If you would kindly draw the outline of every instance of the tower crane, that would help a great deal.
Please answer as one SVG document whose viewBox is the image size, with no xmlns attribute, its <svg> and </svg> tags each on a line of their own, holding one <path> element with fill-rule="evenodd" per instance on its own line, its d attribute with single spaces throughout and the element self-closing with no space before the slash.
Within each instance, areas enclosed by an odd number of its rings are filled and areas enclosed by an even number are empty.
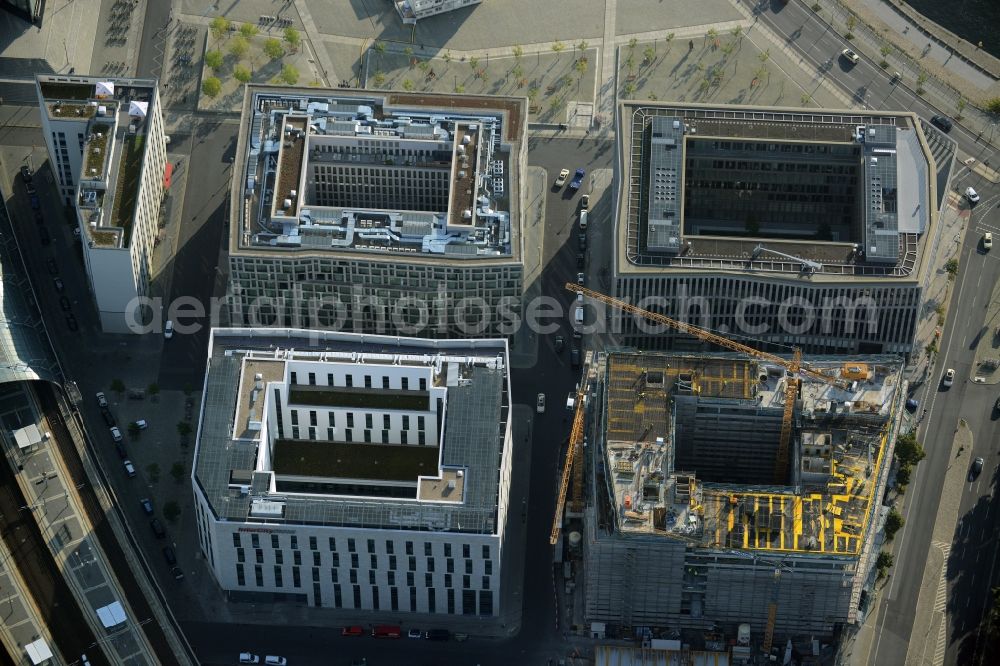
<svg viewBox="0 0 1000 666">
<path fill-rule="evenodd" d="M 550 536 L 550 544 L 554 545 L 558 542 L 561 529 L 562 520 L 571 473 L 574 465 L 582 465 L 580 448 L 583 437 L 584 407 L 583 397 L 586 390 L 586 381 L 581 381 L 577 391 L 576 397 L 574 418 L 569 439 L 568 448 L 561 476 L 560 486 L 558 491 L 556 508 Z M 584 366 L 584 376 L 588 372 L 588 368 Z"/>
</svg>

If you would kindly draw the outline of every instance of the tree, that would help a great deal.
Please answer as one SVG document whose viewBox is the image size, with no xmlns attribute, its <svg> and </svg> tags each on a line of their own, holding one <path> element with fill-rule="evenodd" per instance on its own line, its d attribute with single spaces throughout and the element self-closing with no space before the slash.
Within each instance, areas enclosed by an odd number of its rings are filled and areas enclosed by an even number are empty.
<svg viewBox="0 0 1000 666">
<path fill-rule="evenodd" d="M 730 33 L 734 39 L 738 39 L 742 37 L 743 32 L 741 26 L 734 26 L 730 31 Z"/>
<path fill-rule="evenodd" d="M 464 93 L 465 92 L 465 88 L 464 84 L 456 84 L 454 88 L 454 92 L 460 94 Z"/>
<path fill-rule="evenodd" d="M 965 106 L 966 108 L 967 103 L 966 99 L 960 95 L 956 104 L 957 112 L 957 118 L 960 119 L 963 117 L 963 113 Z"/>
<path fill-rule="evenodd" d="M 585 40 L 581 40 L 576 46 L 577 49 L 583 52 L 585 52 L 587 49 L 589 45 L 587 41 Z"/>
<path fill-rule="evenodd" d="M 856 17 L 852 14 L 847 17 L 846 25 L 848 33 L 845 37 L 849 39 L 851 38 L 851 34 L 857 23 Z"/>
<path fill-rule="evenodd" d="M 655 58 L 655 49 L 651 46 L 647 46 L 643 52 L 644 59 L 647 63 L 651 63 Z"/>
<path fill-rule="evenodd" d="M 735 49 L 736 45 L 735 41 L 731 42 L 728 42 L 721 47 L 722 52 L 727 56 L 732 54 Z"/>
<path fill-rule="evenodd" d="M 888 572 L 888 569 L 892 567 L 894 562 L 894 559 L 891 553 L 885 552 L 884 551 L 879 553 L 876 561 L 877 575 L 879 579 L 885 578 Z"/>
<path fill-rule="evenodd" d="M 385 82 L 386 77 L 384 73 L 379 70 L 377 70 L 374 75 L 373 80 L 376 86 L 382 86 Z"/>
<path fill-rule="evenodd" d="M 402 86 L 405 91 L 409 92 L 413 90 L 414 86 L 413 82 L 409 79 L 403 79 Z"/>
<path fill-rule="evenodd" d="M 957 275 L 959 268 L 959 263 L 957 258 L 952 258 L 947 261 L 944 267 L 946 272 L 948 273 L 950 279 L 952 279 Z"/>
<path fill-rule="evenodd" d="M 276 60 L 280 58 L 284 55 L 284 48 L 281 43 L 281 41 L 275 38 L 268 38 L 265 42 L 263 48 L 265 55 L 272 60 Z"/>
<path fill-rule="evenodd" d="M 242 58 L 249 51 L 249 42 L 243 36 L 237 36 L 232 39 L 229 45 L 229 53 L 238 60 Z"/>
<path fill-rule="evenodd" d="M 252 78 L 252 74 L 248 68 L 242 65 L 238 65 L 234 68 L 233 77 L 242 84 L 250 82 Z"/>
<path fill-rule="evenodd" d="M 141 429 L 136 422 L 130 422 L 128 426 L 128 431 L 131 437 L 136 440 L 139 439 L 141 433 Z"/>
<path fill-rule="evenodd" d="M 257 35 L 259 31 L 257 27 L 249 23 L 245 23 L 240 26 L 239 32 L 245 39 L 250 40 Z"/>
<path fill-rule="evenodd" d="M 177 460 L 172 466 L 170 472 L 176 483 L 180 483 L 182 480 L 185 473 L 185 467 L 183 462 Z"/>
<path fill-rule="evenodd" d="M 475 56 L 469 57 L 468 63 L 471 69 L 474 71 L 478 69 L 479 59 Z"/>
<path fill-rule="evenodd" d="M 706 34 L 706 38 L 714 43 L 717 39 L 718 33 L 714 28 L 710 28 Z"/>
<path fill-rule="evenodd" d="M 221 16 L 216 16 L 210 23 L 210 32 L 216 40 L 220 39 L 229 32 L 230 25 L 230 21 Z"/>
<path fill-rule="evenodd" d="M 529 97 L 529 102 L 533 103 L 538 94 L 539 88 L 534 85 L 528 88 L 527 94 L 528 99 Z"/>
<path fill-rule="evenodd" d="M 668 52 L 675 37 L 675 33 L 672 32 L 667 34 L 665 38 L 665 42 L 667 47 Z"/>
<path fill-rule="evenodd" d="M 556 41 L 558 42 L 553 43 L 551 47 L 552 51 L 558 54 L 558 53 L 562 52 L 565 48 L 565 44 L 560 41 Z"/>
<path fill-rule="evenodd" d="M 446 64 L 450 64 L 452 57 L 450 50 L 443 54 L 442 58 Z M 515 47 L 515 57 L 519 57 L 517 54 L 521 47 Z"/>
<path fill-rule="evenodd" d="M 217 70 L 222 67 L 224 58 L 222 53 L 217 50 L 206 51 L 204 58 L 205 63 L 211 70 Z"/>
<path fill-rule="evenodd" d="M 160 476 L 160 469 L 158 463 L 152 463 L 146 467 L 147 473 L 147 477 L 150 483 L 158 483 Z"/>
<path fill-rule="evenodd" d="M 513 48 L 513 54 L 516 60 L 520 60 L 523 55 L 523 48 L 519 45 L 515 45 Z"/>
<path fill-rule="evenodd" d="M 888 57 L 892 52 L 892 46 L 888 44 L 883 44 L 880 49 L 880 52 L 883 57 L 884 58 Z"/>
<path fill-rule="evenodd" d="M 124 382 L 120 379 L 117 378 L 112 380 L 110 387 L 112 391 L 116 393 L 120 399 L 124 393 L 126 389 Z"/>
<path fill-rule="evenodd" d="M 576 70 L 581 76 L 586 73 L 588 67 L 588 63 L 586 58 L 578 58 L 574 66 Z"/>
<path fill-rule="evenodd" d="M 985 109 L 989 112 L 995 114 L 1000 114 L 1000 97 L 994 97 L 989 99 L 985 103 Z"/>
<path fill-rule="evenodd" d="M 635 65 L 635 61 L 634 56 L 630 53 L 627 57 L 625 61 L 626 66 L 630 74 L 631 74 L 634 69 Z"/>
<path fill-rule="evenodd" d="M 895 455 L 900 464 L 905 465 L 913 465 L 919 463 L 927 455 L 922 446 L 917 440 L 913 433 L 906 433 L 898 437 L 895 449 Z"/>
<path fill-rule="evenodd" d="M 386 50 L 386 46 L 384 42 L 380 41 L 376 41 L 373 47 L 376 52 L 380 57 L 384 55 Z"/>
<path fill-rule="evenodd" d="M 634 37 L 629 40 L 628 46 L 630 50 L 634 50 L 638 43 L 638 39 Z"/>
<path fill-rule="evenodd" d="M 181 510 L 177 502 L 172 500 L 165 503 L 162 510 L 165 519 L 172 524 L 176 522 L 180 515 Z"/>
<path fill-rule="evenodd" d="M 887 516 L 885 526 L 885 531 L 887 539 L 891 540 L 894 536 L 903 526 L 905 522 L 900 513 L 893 507 Z"/>
<path fill-rule="evenodd" d="M 290 47 L 293 52 L 297 51 L 301 43 L 301 38 L 299 33 L 294 27 L 289 27 L 284 30 L 283 35 L 284 40 Z"/>
<path fill-rule="evenodd" d="M 924 91 L 923 84 L 927 82 L 928 77 L 927 73 L 921 69 L 918 73 L 916 81 L 916 92 L 921 95 Z"/>
<path fill-rule="evenodd" d="M 220 94 L 222 87 L 221 81 L 215 76 L 204 79 L 202 87 L 202 92 L 209 97 L 213 98 Z"/>
<path fill-rule="evenodd" d="M 192 427 L 190 423 L 186 421 L 179 421 L 176 426 L 177 431 L 180 436 L 184 437 L 188 435 L 192 432 Z"/>
<path fill-rule="evenodd" d="M 770 56 L 769 49 L 766 49 L 758 54 L 758 58 L 762 63 L 766 63 Z"/>
<path fill-rule="evenodd" d="M 520 64 L 516 64 L 511 70 L 511 74 L 515 79 L 519 80 L 523 78 L 524 72 L 523 68 Z"/>
<path fill-rule="evenodd" d="M 299 76 L 298 70 L 294 66 L 287 64 L 282 67 L 279 77 L 282 82 L 289 85 L 294 85 L 298 82 Z"/>
<path fill-rule="evenodd" d="M 409 57 L 413 56 L 414 52 L 413 48 L 409 46 L 408 46 L 404 48 L 404 54 L 408 57 Z"/>
<path fill-rule="evenodd" d="M 634 82 L 628 80 L 624 87 L 624 91 L 626 95 L 630 96 L 634 94 L 636 90 L 636 86 Z"/>
</svg>

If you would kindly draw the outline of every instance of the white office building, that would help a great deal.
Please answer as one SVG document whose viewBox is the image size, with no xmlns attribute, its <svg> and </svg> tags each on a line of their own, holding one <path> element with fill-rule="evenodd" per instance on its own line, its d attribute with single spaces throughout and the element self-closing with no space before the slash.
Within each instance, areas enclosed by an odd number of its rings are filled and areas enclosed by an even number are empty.
<svg viewBox="0 0 1000 666">
<path fill-rule="evenodd" d="M 140 321 L 150 313 L 134 310 L 137 299 L 148 294 L 152 256 L 167 173 L 166 140 L 156 81 L 78 76 L 36 75 L 36 85 L 41 111 L 42 128 L 51 164 L 64 204 L 76 208 L 88 280 L 104 332 L 127 333 L 137 330 L 130 322 Z"/>
<path fill-rule="evenodd" d="M 421 19 L 480 3 L 483 0 L 394 0 L 394 5 L 404 25 L 414 25 Z"/>
<path fill-rule="evenodd" d="M 493 616 L 499 614 L 501 570 L 511 475 L 510 392 L 505 340 L 428 340 L 287 329 L 213 329 L 192 479 L 200 545 L 220 587 L 232 593 L 260 593 L 317 607 L 386 611 Z"/>
</svg>

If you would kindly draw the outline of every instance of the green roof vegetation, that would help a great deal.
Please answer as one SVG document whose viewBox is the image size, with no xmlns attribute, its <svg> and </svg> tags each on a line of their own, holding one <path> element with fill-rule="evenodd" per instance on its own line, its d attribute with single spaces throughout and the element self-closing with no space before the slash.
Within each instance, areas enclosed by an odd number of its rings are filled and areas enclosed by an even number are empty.
<svg viewBox="0 0 1000 666">
<path fill-rule="evenodd" d="M 75 117 L 88 118 L 94 116 L 97 108 L 88 104 L 62 103 L 52 103 L 49 108 L 51 115 L 55 117 Z"/>
<path fill-rule="evenodd" d="M 392 481 L 416 481 L 419 475 L 437 475 L 439 448 L 435 446 L 394 445 L 294 440 L 277 440 L 274 449 L 274 471 L 280 475 L 296 475 L 316 477 L 332 477 Z"/>
<path fill-rule="evenodd" d="M 118 235 L 115 231 L 103 231 L 91 230 L 90 235 L 96 246 L 115 246 Z"/>
<path fill-rule="evenodd" d="M 289 390 L 289 403 L 294 404 L 313 405 L 331 407 L 363 407 L 417 411 L 427 411 L 429 407 L 429 394 L 425 391 L 406 391 L 386 389 L 334 388 L 326 386 L 297 386 Z"/>
<path fill-rule="evenodd" d="M 86 160 L 84 178 L 90 177 L 91 169 L 96 169 L 97 175 L 102 175 L 109 135 L 111 128 L 107 125 L 95 125 L 92 130 L 95 138 L 87 142 L 85 146 L 86 152 Z M 97 134 L 103 135 L 98 139 Z"/>
<path fill-rule="evenodd" d="M 134 135 L 125 138 L 125 144 L 122 150 L 114 206 L 110 222 L 112 226 L 122 227 L 124 231 L 122 246 L 127 247 L 129 243 L 133 224 L 133 218 L 140 181 L 141 162 L 144 139 L 143 135 Z"/>
<path fill-rule="evenodd" d="M 95 88 L 94 84 L 63 83 L 61 82 L 41 82 L 40 87 L 44 98 L 53 100 L 60 99 L 88 100 L 94 96 Z"/>
</svg>

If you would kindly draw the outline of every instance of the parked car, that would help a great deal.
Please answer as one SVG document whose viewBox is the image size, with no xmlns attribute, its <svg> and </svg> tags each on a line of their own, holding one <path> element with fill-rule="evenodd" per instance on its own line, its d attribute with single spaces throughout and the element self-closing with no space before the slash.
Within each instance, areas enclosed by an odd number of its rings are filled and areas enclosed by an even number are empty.
<svg viewBox="0 0 1000 666">
<path fill-rule="evenodd" d="M 59 300 L 60 306 L 63 311 L 67 311 L 71 310 L 71 304 L 68 298 L 64 295 L 65 296 L 61 296 Z"/>
<path fill-rule="evenodd" d="M 29 196 L 33 196 L 37 194 L 37 190 L 33 184 L 34 183 L 28 182 L 25 187 L 26 191 Z"/>
<path fill-rule="evenodd" d="M 585 231 L 588 226 L 588 210 L 582 210 L 579 215 L 579 227 L 581 231 Z"/>
<path fill-rule="evenodd" d="M 580 364 L 580 349 L 576 347 L 571 350 L 571 365 L 574 367 L 578 367 Z"/>
<path fill-rule="evenodd" d="M 162 539 L 166 537 L 166 533 L 161 522 L 156 518 L 150 519 L 150 526 L 155 535 L 157 539 Z"/>
<path fill-rule="evenodd" d="M 842 56 L 853 64 L 857 64 L 860 60 L 860 56 L 855 52 L 848 48 L 841 51 Z"/>
<path fill-rule="evenodd" d="M 183 571 L 177 566 L 174 566 L 171 570 L 171 575 L 178 581 L 183 579 L 184 577 Z"/>
<path fill-rule="evenodd" d="M 30 199 L 30 205 L 33 210 L 38 210 L 40 207 L 40 201 L 37 195 L 31 195 L 29 199 Z"/>
<path fill-rule="evenodd" d="M 342 636 L 363 636 L 365 633 L 364 627 L 359 625 L 351 625 L 353 626 L 344 627 L 342 630 Z"/>
<path fill-rule="evenodd" d="M 163 555 L 168 566 L 175 566 L 177 562 L 175 553 L 173 549 L 169 546 L 164 546 L 162 550 Z"/>
<path fill-rule="evenodd" d="M 420 629 L 412 628 L 408 631 L 407 636 L 409 638 L 415 639 L 419 639 L 422 637 L 422 633 Z"/>
<path fill-rule="evenodd" d="M 147 498 L 140 499 L 140 504 L 145 514 L 151 516 L 154 512 L 153 505 L 151 499 Z"/>
<path fill-rule="evenodd" d="M 589 207 L 589 194 L 584 194 L 586 195 L 582 195 L 580 202 L 580 208 L 582 212 L 588 211 Z"/>
<path fill-rule="evenodd" d="M 120 459 L 124 460 L 128 458 L 128 454 L 124 444 L 120 442 L 116 442 L 115 445 L 116 451 Z"/>
<path fill-rule="evenodd" d="M 932 124 L 944 132 L 950 132 L 953 126 L 951 119 L 942 115 L 934 115 L 931 119 Z"/>
<path fill-rule="evenodd" d="M 965 196 L 971 204 L 975 204 L 979 202 L 981 197 L 973 187 L 968 187 L 965 191 Z"/>
<path fill-rule="evenodd" d="M 134 422 L 134 423 L 138 429 L 143 430 L 147 428 L 148 426 L 147 422 L 143 419 L 139 419 Z"/>
<path fill-rule="evenodd" d="M 30 168 L 23 164 L 20 168 L 20 174 L 23 182 L 27 184 L 32 182 L 32 172 Z"/>
<path fill-rule="evenodd" d="M 580 189 L 586 172 L 584 168 L 578 168 L 575 172 L 572 180 L 569 185 L 571 189 L 576 190 Z"/>
<path fill-rule="evenodd" d="M 171 320 L 167 320 L 165 325 L 164 332 L 164 338 L 168 339 L 172 338 L 174 330 L 173 324 Z"/>
<path fill-rule="evenodd" d="M 118 442 L 124 441 L 120 430 L 117 426 L 113 426 L 109 428 L 109 430 L 112 437 L 113 441 Z"/>
<path fill-rule="evenodd" d="M 265 664 L 268 666 L 287 666 L 287 659 L 281 656 L 267 655 L 265 658 Z"/>
<path fill-rule="evenodd" d="M 78 324 L 75 318 L 72 314 L 66 315 L 66 320 L 67 326 L 71 332 L 75 332 L 79 330 Z"/>
<path fill-rule="evenodd" d="M 257 664 L 260 660 L 259 656 L 249 652 L 241 652 L 239 655 L 239 664 Z"/>
<path fill-rule="evenodd" d="M 562 335 L 555 336 L 554 347 L 556 353 L 561 353 L 564 348 L 565 341 Z"/>
<path fill-rule="evenodd" d="M 545 409 L 545 405 L 546 399 L 544 393 L 538 393 L 536 400 L 536 413 L 544 413 Z"/>
<path fill-rule="evenodd" d="M 983 246 L 985 250 L 990 250 L 992 247 L 992 232 L 985 232 L 983 239 Z"/>
<path fill-rule="evenodd" d="M 557 188 L 561 187 L 565 184 L 567 179 L 569 175 L 569 169 L 562 169 L 559 174 L 554 184 Z"/>
<path fill-rule="evenodd" d="M 585 251 L 587 248 L 587 238 L 586 234 L 578 234 L 578 243 L 580 251 Z"/>
<path fill-rule="evenodd" d="M 102 408 L 101 411 L 102 417 L 109 428 L 110 428 L 116 425 L 116 422 L 113 415 L 111 413 L 107 408 Z"/>
<path fill-rule="evenodd" d="M 128 477 L 131 478 L 136 476 L 136 472 L 135 468 L 133 464 L 128 458 L 123 461 L 123 466 Z"/>
<path fill-rule="evenodd" d="M 50 275 L 54 276 L 58 275 L 59 271 L 58 265 L 54 258 L 49 258 L 46 263 L 48 271 Z"/>
<path fill-rule="evenodd" d="M 577 253 L 576 265 L 578 269 L 583 269 L 585 266 L 585 255 L 582 253 Z"/>
<path fill-rule="evenodd" d="M 581 272 L 578 272 L 576 281 L 578 285 L 584 286 L 585 284 L 585 273 Z"/>
<path fill-rule="evenodd" d="M 104 408 L 108 407 L 108 402 L 106 396 L 103 392 L 97 392 L 96 395 L 97 402 L 99 407 Z"/>
<path fill-rule="evenodd" d="M 53 284 L 57 292 L 62 292 L 64 289 L 64 284 L 61 278 L 57 277 L 53 279 Z"/>
<path fill-rule="evenodd" d="M 423 637 L 427 640 L 438 641 L 447 641 L 450 637 L 450 631 L 445 629 L 433 629 L 425 632 Z"/>
</svg>

